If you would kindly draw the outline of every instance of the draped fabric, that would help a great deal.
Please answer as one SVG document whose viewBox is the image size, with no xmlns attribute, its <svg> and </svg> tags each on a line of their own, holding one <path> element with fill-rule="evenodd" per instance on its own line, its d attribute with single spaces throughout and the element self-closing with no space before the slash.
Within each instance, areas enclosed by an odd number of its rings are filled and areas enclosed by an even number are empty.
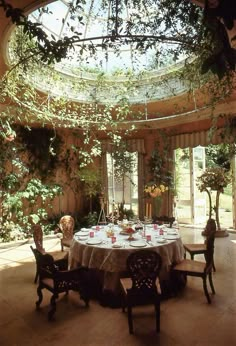
<svg viewBox="0 0 236 346">
<path fill-rule="evenodd" d="M 209 132 L 207 131 L 200 131 L 202 132 L 186 133 L 170 137 L 171 139 L 171 146 L 172 150 L 174 150 L 178 148 L 182 148 L 192 147 L 190 148 L 196 147 L 200 145 L 203 146 L 207 146 L 210 144 L 217 144 L 222 143 L 222 139 L 219 132 L 216 132 L 210 139 Z"/>
<path fill-rule="evenodd" d="M 132 152 L 136 152 L 140 153 L 145 154 L 145 152 L 144 139 L 127 139 L 125 141 L 127 145 L 127 151 Z M 113 151 L 114 145 L 110 140 L 103 140 L 102 143 L 102 152 L 106 152 L 110 153 Z"/>
</svg>

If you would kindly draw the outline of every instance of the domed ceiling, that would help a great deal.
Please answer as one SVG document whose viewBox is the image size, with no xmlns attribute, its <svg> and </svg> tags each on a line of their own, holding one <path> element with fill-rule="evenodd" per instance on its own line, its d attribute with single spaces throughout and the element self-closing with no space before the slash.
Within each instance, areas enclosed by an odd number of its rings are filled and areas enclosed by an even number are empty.
<svg viewBox="0 0 236 346">
<path fill-rule="evenodd" d="M 167 44 L 156 38 L 164 34 L 171 36 L 173 28 L 160 25 L 158 32 L 149 24 L 155 22 L 157 10 L 159 11 L 160 1 L 151 1 L 151 6 L 142 1 L 137 5 L 135 1 L 131 2 L 121 1 L 87 0 L 82 2 L 65 0 L 57 0 L 28 14 L 29 20 L 42 26 L 50 39 L 55 41 L 62 40 L 68 37 L 79 37 L 68 51 L 66 58 L 57 63 L 53 67 L 45 69 L 34 69 L 34 73 L 28 73 L 29 80 L 40 90 L 58 96 L 64 96 L 78 102 L 90 102 L 94 100 L 100 103 L 117 103 L 125 96 L 131 104 L 140 104 L 155 100 L 161 100 L 186 91 L 186 84 L 182 81 L 178 80 L 173 73 L 184 65 L 184 54 L 176 54 L 177 43 L 173 41 Z M 10 55 L 12 62 L 15 58 L 10 43 Z M 150 44 L 146 43 L 150 40 Z"/>
</svg>

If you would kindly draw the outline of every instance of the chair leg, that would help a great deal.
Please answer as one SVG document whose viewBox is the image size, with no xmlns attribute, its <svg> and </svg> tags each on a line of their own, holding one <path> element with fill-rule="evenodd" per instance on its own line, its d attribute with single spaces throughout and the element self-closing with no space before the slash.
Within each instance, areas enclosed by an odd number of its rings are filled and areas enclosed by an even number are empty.
<svg viewBox="0 0 236 346">
<path fill-rule="evenodd" d="M 58 293 L 57 295 L 56 293 L 52 295 L 50 303 L 51 303 L 51 308 L 49 312 L 48 313 L 48 320 L 50 321 L 52 320 L 54 315 L 56 311 L 56 300 L 58 297 Z"/>
<path fill-rule="evenodd" d="M 212 265 L 214 273 L 215 271 L 216 273 L 215 263 L 214 262 L 214 258 L 213 260 L 213 264 Z"/>
<path fill-rule="evenodd" d="M 215 291 L 212 279 L 212 274 L 210 271 L 209 276 L 209 281 L 211 289 L 213 294 L 215 294 Z"/>
<path fill-rule="evenodd" d="M 39 276 L 38 270 L 36 270 L 36 272 L 34 282 L 36 284 L 38 280 L 38 276 Z"/>
<path fill-rule="evenodd" d="M 203 279 L 203 286 L 205 295 L 209 304 L 211 303 L 211 301 L 209 293 L 207 287 L 207 283 L 206 278 L 207 280 L 206 275 Z"/>
<path fill-rule="evenodd" d="M 194 260 L 194 254 L 193 253 L 189 254 L 191 255 L 191 260 Z"/>
<path fill-rule="evenodd" d="M 156 321 L 156 331 L 159 332 L 160 332 L 160 302 L 157 302 L 155 305 Z"/>
<path fill-rule="evenodd" d="M 128 317 L 129 333 L 132 334 L 133 334 L 133 327 L 132 312 L 132 308 L 129 304 L 128 307 Z"/>
<path fill-rule="evenodd" d="M 36 301 L 36 309 L 38 310 L 43 299 L 42 290 L 40 286 L 38 286 L 37 291 L 38 297 L 38 301 Z"/>
</svg>

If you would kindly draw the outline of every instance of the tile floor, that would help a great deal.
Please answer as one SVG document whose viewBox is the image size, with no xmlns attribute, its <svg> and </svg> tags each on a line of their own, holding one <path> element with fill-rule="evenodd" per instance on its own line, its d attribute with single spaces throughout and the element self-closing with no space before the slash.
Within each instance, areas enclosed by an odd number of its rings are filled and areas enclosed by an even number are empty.
<svg viewBox="0 0 236 346">
<path fill-rule="evenodd" d="M 36 292 L 37 286 L 33 283 L 35 271 L 35 263 L 30 247 L 30 242 L 9 247 L 0 246 L 0 346 L 34 346 L 47 345 L 54 346 L 69 345 L 73 346 L 92 345 L 119 345 L 206 346 L 231 346 L 236 345 L 236 233 L 230 233 L 228 237 L 215 239 L 215 256 L 216 272 L 213 276 L 216 292 L 211 305 L 207 304 L 203 292 L 201 278 L 189 278 L 185 289 L 179 296 L 163 301 L 161 307 L 161 331 L 158 335 L 155 330 L 153 307 L 136 308 L 135 312 L 134 327 L 135 335 L 128 335 L 127 316 L 119 309 L 105 308 L 95 301 L 91 301 L 90 306 L 87 310 L 75 292 L 70 293 L 68 297 L 62 295 L 58 302 L 55 322 L 47 322 L 47 314 L 50 296 L 46 291 L 40 312 L 35 310 Z M 181 227 L 180 232 L 184 242 L 202 242 L 201 229 Z M 60 257 L 60 243 L 57 237 L 45 239 L 44 244 L 46 251 L 54 252 Z M 201 254 L 198 259 L 203 259 Z"/>
</svg>

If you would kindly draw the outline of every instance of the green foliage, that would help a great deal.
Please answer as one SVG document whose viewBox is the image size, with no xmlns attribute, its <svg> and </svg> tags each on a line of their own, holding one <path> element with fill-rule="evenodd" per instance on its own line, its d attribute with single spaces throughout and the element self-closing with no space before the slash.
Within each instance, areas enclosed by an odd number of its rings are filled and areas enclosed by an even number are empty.
<svg viewBox="0 0 236 346">
<path fill-rule="evenodd" d="M 89 212 L 88 215 L 84 216 L 80 221 L 80 227 L 90 227 L 96 225 L 97 225 L 98 220 L 98 216 L 97 212 Z"/>
<path fill-rule="evenodd" d="M 120 138 L 118 138 L 112 148 L 112 150 L 111 155 L 114 161 L 114 175 L 118 182 L 119 181 L 124 181 L 125 176 L 126 177 L 130 177 L 130 174 L 133 172 L 135 160 L 134 155 L 130 150 L 128 143 Z"/>
<path fill-rule="evenodd" d="M 208 167 L 202 174 L 202 175 L 197 178 L 198 184 L 197 182 L 198 189 L 202 192 L 209 188 L 209 189 L 217 191 L 223 192 L 225 187 L 230 183 L 230 176 L 229 174 L 224 168 L 220 167 Z"/>
<path fill-rule="evenodd" d="M 164 185 L 164 186 L 169 188 L 169 189 L 173 187 L 173 174 L 169 167 L 173 160 L 169 157 L 169 151 L 170 153 L 168 141 L 165 141 L 164 137 L 163 136 L 164 141 L 163 142 L 163 146 L 161 149 L 160 144 L 158 140 L 155 144 L 155 148 L 152 152 L 148 163 L 150 172 L 151 178 L 152 183 L 159 185 Z"/>
<path fill-rule="evenodd" d="M 29 234 L 32 224 L 38 223 L 42 225 L 47 219 L 49 210 L 50 210 L 53 199 L 58 195 L 62 193 L 62 189 L 59 185 L 43 183 L 39 178 L 32 177 L 29 173 L 29 167 L 26 165 L 30 163 L 24 160 L 24 155 L 22 155 L 22 144 L 17 140 L 10 142 L 0 141 L 0 153 L 0 198 L 1 202 L 0 221 L 0 239 L 3 241 L 8 241 L 16 239 L 23 239 Z"/>
<path fill-rule="evenodd" d="M 29 55 L 32 59 L 36 56 L 42 61 L 49 64 L 59 62 L 68 56 L 72 49 L 78 48 L 78 59 L 86 62 L 89 54 L 98 58 L 97 50 L 102 46 L 105 55 L 109 58 L 109 50 L 113 49 L 119 57 L 119 50 L 118 41 L 122 41 L 121 46 L 131 44 L 142 54 L 150 48 L 155 52 L 155 63 L 161 65 L 167 58 L 175 61 L 182 54 L 189 56 L 195 55 L 205 57 L 202 69 L 203 74 L 210 69 L 221 78 L 230 71 L 234 71 L 236 58 L 235 50 L 231 46 L 224 27 L 231 28 L 235 18 L 234 4 L 229 1 L 220 1 L 215 6 L 209 6 L 206 0 L 204 12 L 201 7 L 188 1 L 177 0 L 173 1 L 165 0 L 160 1 L 149 0 L 147 5 L 145 0 L 140 0 L 111 2 L 101 1 L 101 9 L 109 9 L 111 18 L 108 26 L 107 38 L 98 43 L 81 40 L 81 33 L 76 31 L 75 27 L 86 27 L 86 1 L 82 0 L 70 5 L 69 17 L 72 23 L 68 22 L 68 30 L 71 30 L 71 34 L 57 40 L 53 35 L 49 36 L 39 25 L 28 20 L 21 8 L 15 8 L 5 0 L 1 0 L 0 5 L 4 9 L 6 16 L 10 18 L 13 23 L 23 28 L 23 32 L 33 43 L 28 53 L 22 60 L 28 60 Z M 128 22 L 121 20 L 125 4 L 131 12 Z M 53 16 L 46 6 L 41 11 Z"/>
<path fill-rule="evenodd" d="M 214 145 L 209 145 L 206 149 L 206 158 L 207 166 L 209 167 L 213 167 L 218 166 L 225 169 L 227 171 L 229 171 L 231 166 L 231 160 L 235 154 L 235 145 L 233 144 L 228 144 L 222 143 L 224 144 Z"/>
<path fill-rule="evenodd" d="M 60 148 L 62 144 L 62 141 L 58 135 L 56 135 L 56 132 L 50 129 L 42 128 L 33 128 L 19 127 L 17 133 L 29 154 L 29 164 L 30 172 L 39 174 L 43 179 L 47 176 L 52 174 L 55 168 L 58 163 L 59 159 Z"/>
<path fill-rule="evenodd" d="M 84 191 L 85 195 L 90 197 L 95 196 L 101 192 L 101 173 L 98 168 L 94 167 L 85 167 L 81 169 L 77 172 L 77 174 L 78 176 L 83 183 L 84 185 Z"/>
</svg>

